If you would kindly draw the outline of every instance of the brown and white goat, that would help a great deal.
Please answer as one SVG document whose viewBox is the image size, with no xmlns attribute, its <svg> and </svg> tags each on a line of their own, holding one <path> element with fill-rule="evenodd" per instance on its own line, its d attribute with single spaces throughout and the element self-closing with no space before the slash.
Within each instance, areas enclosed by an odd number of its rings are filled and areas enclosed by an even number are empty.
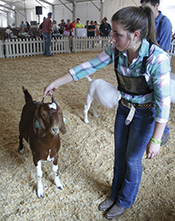
<svg viewBox="0 0 175 221">
<path fill-rule="evenodd" d="M 60 148 L 60 141 L 59 130 L 62 134 L 66 133 L 65 125 L 63 120 L 63 116 L 61 108 L 57 104 L 52 97 L 52 103 L 37 102 L 33 100 L 31 96 L 27 90 L 23 86 L 23 90 L 25 97 L 26 103 L 23 108 L 19 125 L 19 137 L 20 141 L 19 148 L 19 152 L 23 154 L 23 138 L 29 143 L 33 156 L 33 162 L 36 167 L 37 171 L 37 181 L 38 179 L 37 188 L 37 194 L 38 198 L 43 197 L 42 172 L 41 161 L 51 161 L 53 166 L 52 167 L 54 174 L 54 180 L 56 185 L 59 189 L 63 188 L 58 175 L 58 167 L 57 163 L 58 157 L 58 152 Z"/>
</svg>

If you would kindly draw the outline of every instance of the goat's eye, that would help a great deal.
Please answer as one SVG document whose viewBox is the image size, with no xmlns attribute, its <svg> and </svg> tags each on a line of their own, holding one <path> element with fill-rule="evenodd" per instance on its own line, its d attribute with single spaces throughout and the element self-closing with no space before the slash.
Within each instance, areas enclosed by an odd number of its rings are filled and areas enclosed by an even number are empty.
<svg viewBox="0 0 175 221">
<path fill-rule="evenodd" d="M 46 119 L 47 117 L 47 115 L 45 114 L 43 114 L 41 115 L 43 119 Z"/>
</svg>

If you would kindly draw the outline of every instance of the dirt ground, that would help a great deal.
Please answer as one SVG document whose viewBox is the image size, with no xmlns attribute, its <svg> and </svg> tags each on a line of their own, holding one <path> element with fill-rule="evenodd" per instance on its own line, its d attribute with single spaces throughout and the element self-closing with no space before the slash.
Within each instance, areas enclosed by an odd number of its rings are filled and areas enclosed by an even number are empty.
<svg viewBox="0 0 175 221">
<path fill-rule="evenodd" d="M 22 91 L 22 85 L 26 87 L 32 95 L 34 100 L 41 101 L 44 87 L 56 78 L 67 72 L 68 70 L 81 62 L 91 59 L 98 54 L 95 52 L 85 53 L 58 54 L 50 58 L 41 56 L 7 59 L 0 59 L 0 99 L 1 103 L 0 110 L 0 135 L 0 171 L 1 175 L 0 184 L 1 197 L 0 198 L 0 221 L 52 221 L 103 221 L 105 213 L 98 211 L 98 204 L 102 201 L 110 194 L 110 190 L 113 173 L 114 144 L 113 139 L 113 129 L 115 114 L 115 110 L 108 110 L 102 107 L 98 108 L 99 119 L 92 116 L 92 107 L 89 112 L 89 125 L 84 124 L 84 108 L 88 84 L 88 80 L 84 79 L 60 87 L 54 94 L 55 99 L 61 107 L 67 120 L 66 127 L 68 132 L 64 135 L 60 135 L 62 144 L 59 154 L 59 176 L 64 188 L 62 191 L 56 188 L 50 162 L 42 163 L 43 175 L 44 198 L 38 199 L 36 195 L 37 180 L 36 175 L 36 169 L 34 165 L 31 152 L 27 143 L 24 143 L 25 150 L 23 155 L 18 155 L 18 126 L 22 108 L 25 102 Z M 122 216 L 117 220 L 122 221 L 175 221 L 175 129 L 174 125 L 175 121 L 175 104 L 172 104 L 169 122 L 170 132 L 170 138 L 166 145 L 161 147 L 161 151 L 159 156 L 151 160 L 143 159 L 143 176 L 138 195 L 134 205 Z M 116 84 L 116 79 L 112 64 L 92 75 L 92 79 L 101 78 L 111 83 Z M 175 57 L 172 57 L 172 72 L 175 73 Z M 49 97 L 45 101 L 50 101 Z"/>
</svg>

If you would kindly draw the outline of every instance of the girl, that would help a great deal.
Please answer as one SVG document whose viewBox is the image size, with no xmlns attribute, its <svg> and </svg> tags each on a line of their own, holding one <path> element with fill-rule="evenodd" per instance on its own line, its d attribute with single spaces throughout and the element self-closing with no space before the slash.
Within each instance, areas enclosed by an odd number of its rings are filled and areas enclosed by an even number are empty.
<svg viewBox="0 0 175 221">
<path fill-rule="evenodd" d="M 170 103 L 170 58 L 167 53 L 162 50 L 157 44 L 155 34 L 154 17 L 150 8 L 134 7 L 126 7 L 116 12 L 112 18 L 112 44 L 97 56 L 91 60 L 80 65 L 72 69 L 70 69 L 68 73 L 57 79 L 45 87 L 43 97 L 47 95 L 52 95 L 55 89 L 62 85 L 72 81 L 76 81 L 112 63 L 113 61 L 118 83 L 118 88 L 122 97 L 116 115 L 114 135 L 115 143 L 115 149 L 114 172 L 111 194 L 106 200 L 99 205 L 99 210 L 108 211 L 105 218 L 109 219 L 116 218 L 122 215 L 127 209 L 133 205 L 137 195 L 142 175 L 142 158 L 146 149 L 146 157 L 150 159 L 159 155 L 161 139 L 166 123 L 169 117 Z"/>
</svg>

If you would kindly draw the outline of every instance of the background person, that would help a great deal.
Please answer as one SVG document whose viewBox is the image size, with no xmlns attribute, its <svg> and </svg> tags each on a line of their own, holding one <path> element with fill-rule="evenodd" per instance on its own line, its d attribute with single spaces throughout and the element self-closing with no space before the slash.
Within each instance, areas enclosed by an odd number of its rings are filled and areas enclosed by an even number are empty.
<svg viewBox="0 0 175 221">
<path fill-rule="evenodd" d="M 90 22 L 90 25 L 88 25 L 87 32 L 87 36 L 90 37 L 94 37 L 95 36 L 95 32 L 96 28 L 92 19 Z"/>
<path fill-rule="evenodd" d="M 30 25 L 28 21 L 26 21 L 26 28 L 25 26 L 26 31 L 29 31 L 30 29 Z"/>
<path fill-rule="evenodd" d="M 55 90 L 60 86 L 72 81 L 76 81 L 114 62 L 115 71 L 118 81 L 118 88 L 122 97 L 117 110 L 114 129 L 115 147 L 114 172 L 111 191 L 111 195 L 103 202 L 99 206 L 99 210 L 108 211 L 106 215 L 106 219 L 118 218 L 129 208 L 134 204 L 140 185 L 142 174 L 142 158 L 146 149 L 146 158 L 150 159 L 159 155 L 161 139 L 166 123 L 169 117 L 170 103 L 170 56 L 162 49 L 157 44 L 155 33 L 155 24 L 152 10 L 148 7 L 143 8 L 137 7 L 127 7 L 119 10 L 112 17 L 112 43 L 101 53 L 90 61 L 83 63 L 72 69 L 66 74 L 47 85 L 44 89 L 43 98 L 47 95 L 52 95 Z M 144 57 L 148 57 L 145 64 Z"/>
<path fill-rule="evenodd" d="M 105 17 L 104 17 L 101 24 L 99 28 L 101 38 L 102 37 L 108 37 L 111 30 L 111 25 L 107 22 L 107 18 Z"/>
<path fill-rule="evenodd" d="M 65 30 L 69 32 L 69 36 L 71 37 L 72 36 L 73 28 L 72 23 L 71 25 L 70 19 L 67 19 L 67 24 L 65 26 Z"/>
<path fill-rule="evenodd" d="M 80 18 L 77 18 L 77 21 L 75 27 L 78 28 L 84 28 L 84 25 L 80 22 Z"/>
<path fill-rule="evenodd" d="M 158 10 L 158 9 L 160 2 L 159 0 L 142 0 L 139 2 L 143 5 L 141 6 L 147 6 L 151 8 L 154 14 L 155 20 L 155 29 L 157 41 L 159 45 L 160 45 L 162 49 L 168 52 L 171 48 L 171 41 L 172 29 L 172 25 L 170 21 L 167 17 L 163 15 L 161 11 Z M 164 145 L 168 140 L 170 138 L 169 133 L 170 130 L 167 123 L 163 134 L 163 135 L 161 139 L 161 145 Z"/>
<path fill-rule="evenodd" d="M 86 23 L 87 24 L 83 27 L 87 29 L 89 25 L 89 20 L 87 20 Z"/>
<path fill-rule="evenodd" d="M 44 21 L 46 18 L 45 16 L 43 19 L 43 21 L 39 26 L 39 30 L 41 34 L 41 38 L 43 38 L 42 30 L 42 26 Z"/>
<path fill-rule="evenodd" d="M 22 21 L 20 25 L 20 27 L 24 28 L 23 29 L 24 31 L 25 27 L 24 21 Z"/>
<path fill-rule="evenodd" d="M 48 56 L 54 56 L 52 55 L 51 54 L 50 48 L 51 46 L 51 39 L 53 30 L 52 29 L 53 24 L 51 20 L 52 16 L 52 13 L 50 12 L 49 11 L 48 16 L 43 22 L 42 27 L 42 32 L 44 39 L 45 43 L 44 50 L 44 56 L 50 57 Z"/>
<path fill-rule="evenodd" d="M 54 34 L 58 34 L 58 28 L 57 21 L 55 20 L 53 20 L 53 28 L 52 26 L 53 32 Z"/>
<path fill-rule="evenodd" d="M 99 36 L 99 25 L 97 21 L 94 21 L 94 24 L 96 28 L 95 32 L 95 36 Z"/>
<path fill-rule="evenodd" d="M 64 19 L 62 19 L 60 24 L 58 25 L 60 29 L 59 30 L 60 34 L 63 34 L 64 28 L 66 23 L 65 23 Z"/>
</svg>

